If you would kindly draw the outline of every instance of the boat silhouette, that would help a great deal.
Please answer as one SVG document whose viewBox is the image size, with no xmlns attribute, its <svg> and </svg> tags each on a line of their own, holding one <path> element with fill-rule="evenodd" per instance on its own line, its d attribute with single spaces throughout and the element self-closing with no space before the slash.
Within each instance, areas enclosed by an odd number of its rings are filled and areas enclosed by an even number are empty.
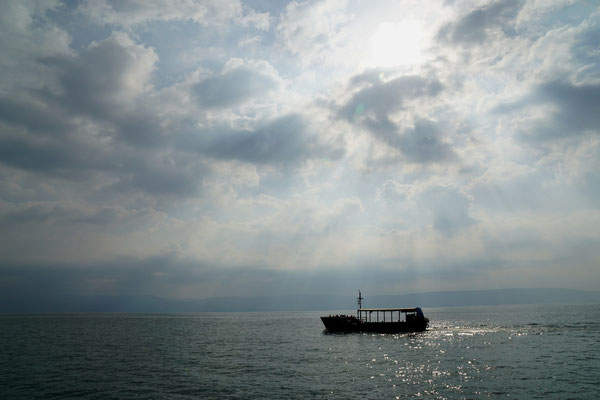
<svg viewBox="0 0 600 400">
<path fill-rule="evenodd" d="M 374 308 L 362 309 L 362 302 L 363 298 L 359 289 L 359 295 L 357 301 L 357 309 L 356 316 L 352 315 L 336 315 L 322 316 L 321 319 L 327 332 L 364 332 L 387 333 L 421 332 L 426 330 L 430 319 L 425 317 L 420 307 L 406 308 L 384 308 L 378 309 Z"/>
</svg>

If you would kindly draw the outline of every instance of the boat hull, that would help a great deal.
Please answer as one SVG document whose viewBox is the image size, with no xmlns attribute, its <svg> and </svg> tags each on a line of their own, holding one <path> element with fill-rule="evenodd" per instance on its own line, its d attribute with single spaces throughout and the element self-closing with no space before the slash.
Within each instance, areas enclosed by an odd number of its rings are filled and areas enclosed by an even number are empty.
<svg viewBox="0 0 600 400">
<path fill-rule="evenodd" d="M 363 332 L 386 333 L 396 333 L 421 332 L 426 330 L 429 320 L 426 318 L 405 322 L 367 322 L 361 321 L 355 317 L 351 316 L 325 316 L 321 318 L 327 332 Z"/>
</svg>

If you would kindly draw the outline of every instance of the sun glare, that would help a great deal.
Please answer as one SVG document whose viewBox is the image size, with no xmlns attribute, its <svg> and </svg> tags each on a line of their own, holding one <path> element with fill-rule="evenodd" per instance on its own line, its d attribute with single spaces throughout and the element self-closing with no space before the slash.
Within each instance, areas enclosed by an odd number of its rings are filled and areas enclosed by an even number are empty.
<svg viewBox="0 0 600 400">
<path fill-rule="evenodd" d="M 384 22 L 380 24 L 371 38 L 369 51 L 368 62 L 369 66 L 388 67 L 416 64 L 421 60 L 422 29 L 419 23 L 410 21 L 396 23 Z"/>
</svg>

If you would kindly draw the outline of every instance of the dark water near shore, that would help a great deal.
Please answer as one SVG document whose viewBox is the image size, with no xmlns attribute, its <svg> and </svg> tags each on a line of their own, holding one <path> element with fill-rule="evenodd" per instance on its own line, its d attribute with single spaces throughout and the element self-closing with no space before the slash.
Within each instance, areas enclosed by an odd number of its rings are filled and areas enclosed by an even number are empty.
<svg viewBox="0 0 600 400">
<path fill-rule="evenodd" d="M 526 306 L 424 309 L 432 324 L 425 333 L 393 335 L 353 334 L 341 335 L 325 334 L 319 318 L 321 312 L 190 314 L 40 314 L 0 316 L 0 399 L 34 398 L 79 399 L 197 399 L 230 398 L 242 399 L 317 398 L 348 399 L 443 398 L 600 399 L 600 306 Z"/>
</svg>

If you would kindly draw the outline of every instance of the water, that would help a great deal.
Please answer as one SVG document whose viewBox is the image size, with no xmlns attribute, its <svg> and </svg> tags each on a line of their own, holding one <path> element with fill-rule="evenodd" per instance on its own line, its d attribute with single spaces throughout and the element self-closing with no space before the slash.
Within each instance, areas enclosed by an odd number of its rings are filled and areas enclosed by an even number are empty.
<svg viewBox="0 0 600 400">
<path fill-rule="evenodd" d="M 317 312 L 192 314 L 45 314 L 0 316 L 0 399 L 34 398 L 121 399 L 251 399 L 310 398 L 337 399 L 360 398 L 372 399 L 421 398 L 439 399 L 472 398 L 565 399 L 597 399 L 600 395 L 600 306 L 527 306 L 424 309 L 431 322 L 428 332 L 413 334 L 325 334 Z"/>
</svg>

